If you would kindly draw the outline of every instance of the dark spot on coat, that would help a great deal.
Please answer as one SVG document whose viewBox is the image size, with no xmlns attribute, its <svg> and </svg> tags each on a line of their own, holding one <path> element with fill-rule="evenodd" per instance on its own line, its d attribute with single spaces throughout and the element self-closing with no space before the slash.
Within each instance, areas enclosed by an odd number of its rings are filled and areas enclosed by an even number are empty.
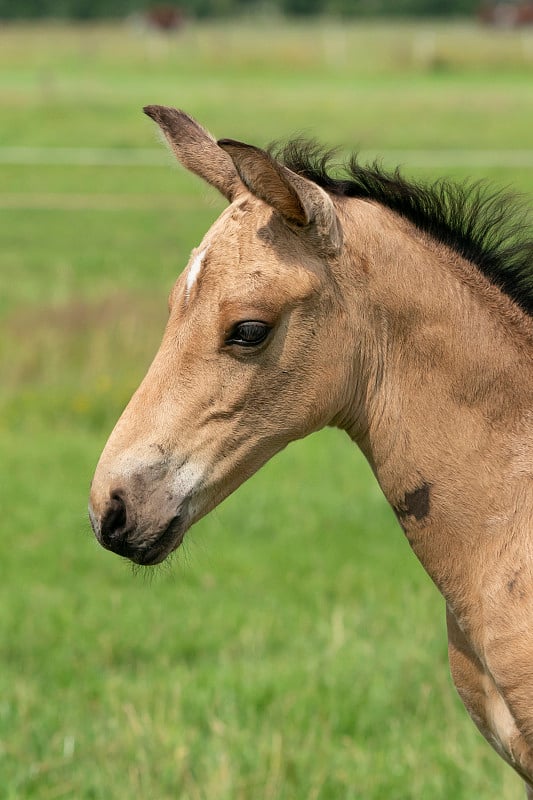
<svg viewBox="0 0 533 800">
<path fill-rule="evenodd" d="M 405 494 L 403 501 L 393 508 L 401 522 L 407 517 L 414 517 L 415 520 L 420 521 L 427 517 L 430 511 L 430 496 L 431 484 L 424 483 L 414 490 Z"/>
<path fill-rule="evenodd" d="M 524 599 L 527 593 L 526 592 L 523 583 L 523 581 L 519 580 L 521 571 L 521 568 L 516 568 L 514 572 L 513 576 L 507 583 L 507 588 L 510 595 L 518 595 L 519 599 Z"/>
</svg>

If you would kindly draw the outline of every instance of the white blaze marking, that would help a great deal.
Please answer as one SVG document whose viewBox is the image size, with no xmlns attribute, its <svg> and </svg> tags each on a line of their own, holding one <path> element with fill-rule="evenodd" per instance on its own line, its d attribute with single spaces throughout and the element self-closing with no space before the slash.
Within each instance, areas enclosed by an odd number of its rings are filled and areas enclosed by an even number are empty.
<svg viewBox="0 0 533 800">
<path fill-rule="evenodd" d="M 186 299 L 188 300 L 190 292 L 196 281 L 200 272 L 208 248 L 206 248 L 196 254 L 188 270 L 186 282 Z"/>
</svg>

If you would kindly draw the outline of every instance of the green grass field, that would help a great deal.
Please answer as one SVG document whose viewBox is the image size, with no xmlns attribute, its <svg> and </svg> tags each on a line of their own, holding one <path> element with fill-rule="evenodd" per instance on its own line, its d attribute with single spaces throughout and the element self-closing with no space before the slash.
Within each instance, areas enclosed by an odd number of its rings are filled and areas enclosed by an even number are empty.
<svg viewBox="0 0 533 800">
<path fill-rule="evenodd" d="M 447 666 L 443 602 L 410 552 L 365 463 L 345 436 L 331 429 L 290 447 L 196 527 L 168 566 L 139 573 L 96 545 L 85 512 L 91 475 L 107 435 L 154 354 L 166 319 L 166 297 L 173 281 L 223 204 L 210 190 L 172 164 L 159 147 L 153 124 L 139 111 L 147 102 L 182 106 L 218 134 L 262 144 L 303 131 L 345 151 L 355 147 L 393 164 L 399 153 L 408 174 L 486 177 L 533 195 L 533 33 L 493 32 L 466 25 L 287 24 L 264 22 L 189 27 L 171 39 L 125 27 L 11 26 L 0 29 L 0 238 L 0 422 L 2 449 L 0 480 L 0 799 L 77 800 L 447 800 L 522 798 L 520 782 L 476 733 L 452 688 Z"/>
</svg>

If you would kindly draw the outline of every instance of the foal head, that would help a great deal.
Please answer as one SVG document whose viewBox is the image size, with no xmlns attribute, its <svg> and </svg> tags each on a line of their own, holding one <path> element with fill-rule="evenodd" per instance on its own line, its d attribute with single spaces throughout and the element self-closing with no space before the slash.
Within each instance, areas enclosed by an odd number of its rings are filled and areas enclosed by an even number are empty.
<svg viewBox="0 0 533 800">
<path fill-rule="evenodd" d="M 219 190 L 231 202 L 192 254 L 187 268 L 176 282 L 169 299 L 169 319 L 161 345 L 149 371 L 115 427 L 100 458 L 92 484 L 90 516 L 97 537 L 104 546 L 140 564 L 157 564 L 179 545 L 188 527 L 209 511 L 286 444 L 328 424 L 341 412 L 348 383 L 343 351 L 342 304 L 333 274 L 343 241 L 340 225 L 331 199 L 321 188 L 285 168 L 262 150 L 230 140 L 216 141 L 182 111 L 150 106 L 145 111 L 159 124 L 180 162 Z"/>
</svg>

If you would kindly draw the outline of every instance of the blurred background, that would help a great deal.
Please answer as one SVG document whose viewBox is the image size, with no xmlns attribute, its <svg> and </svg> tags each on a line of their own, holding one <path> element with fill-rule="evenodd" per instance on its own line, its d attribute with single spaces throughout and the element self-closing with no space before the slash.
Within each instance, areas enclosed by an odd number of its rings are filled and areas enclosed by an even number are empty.
<svg viewBox="0 0 533 800">
<path fill-rule="evenodd" d="M 184 800 L 336 800 L 522 798 L 520 782 L 480 738 L 456 697 L 448 676 L 443 602 L 414 558 L 360 455 L 343 434 L 330 429 L 290 447 L 192 530 L 170 565 L 140 573 L 96 545 L 85 512 L 91 475 L 106 438 L 155 353 L 166 319 L 166 298 L 171 286 L 223 204 L 216 193 L 174 164 L 141 106 L 156 103 L 183 107 L 218 136 L 262 144 L 301 132 L 366 158 L 379 157 L 416 178 L 483 178 L 533 193 L 533 35 L 531 2 L 480 6 L 468 0 L 290 0 L 191 0 L 178 6 L 149 6 L 139 0 L 0 0 L 0 652 L 0 798 Z"/>
</svg>

